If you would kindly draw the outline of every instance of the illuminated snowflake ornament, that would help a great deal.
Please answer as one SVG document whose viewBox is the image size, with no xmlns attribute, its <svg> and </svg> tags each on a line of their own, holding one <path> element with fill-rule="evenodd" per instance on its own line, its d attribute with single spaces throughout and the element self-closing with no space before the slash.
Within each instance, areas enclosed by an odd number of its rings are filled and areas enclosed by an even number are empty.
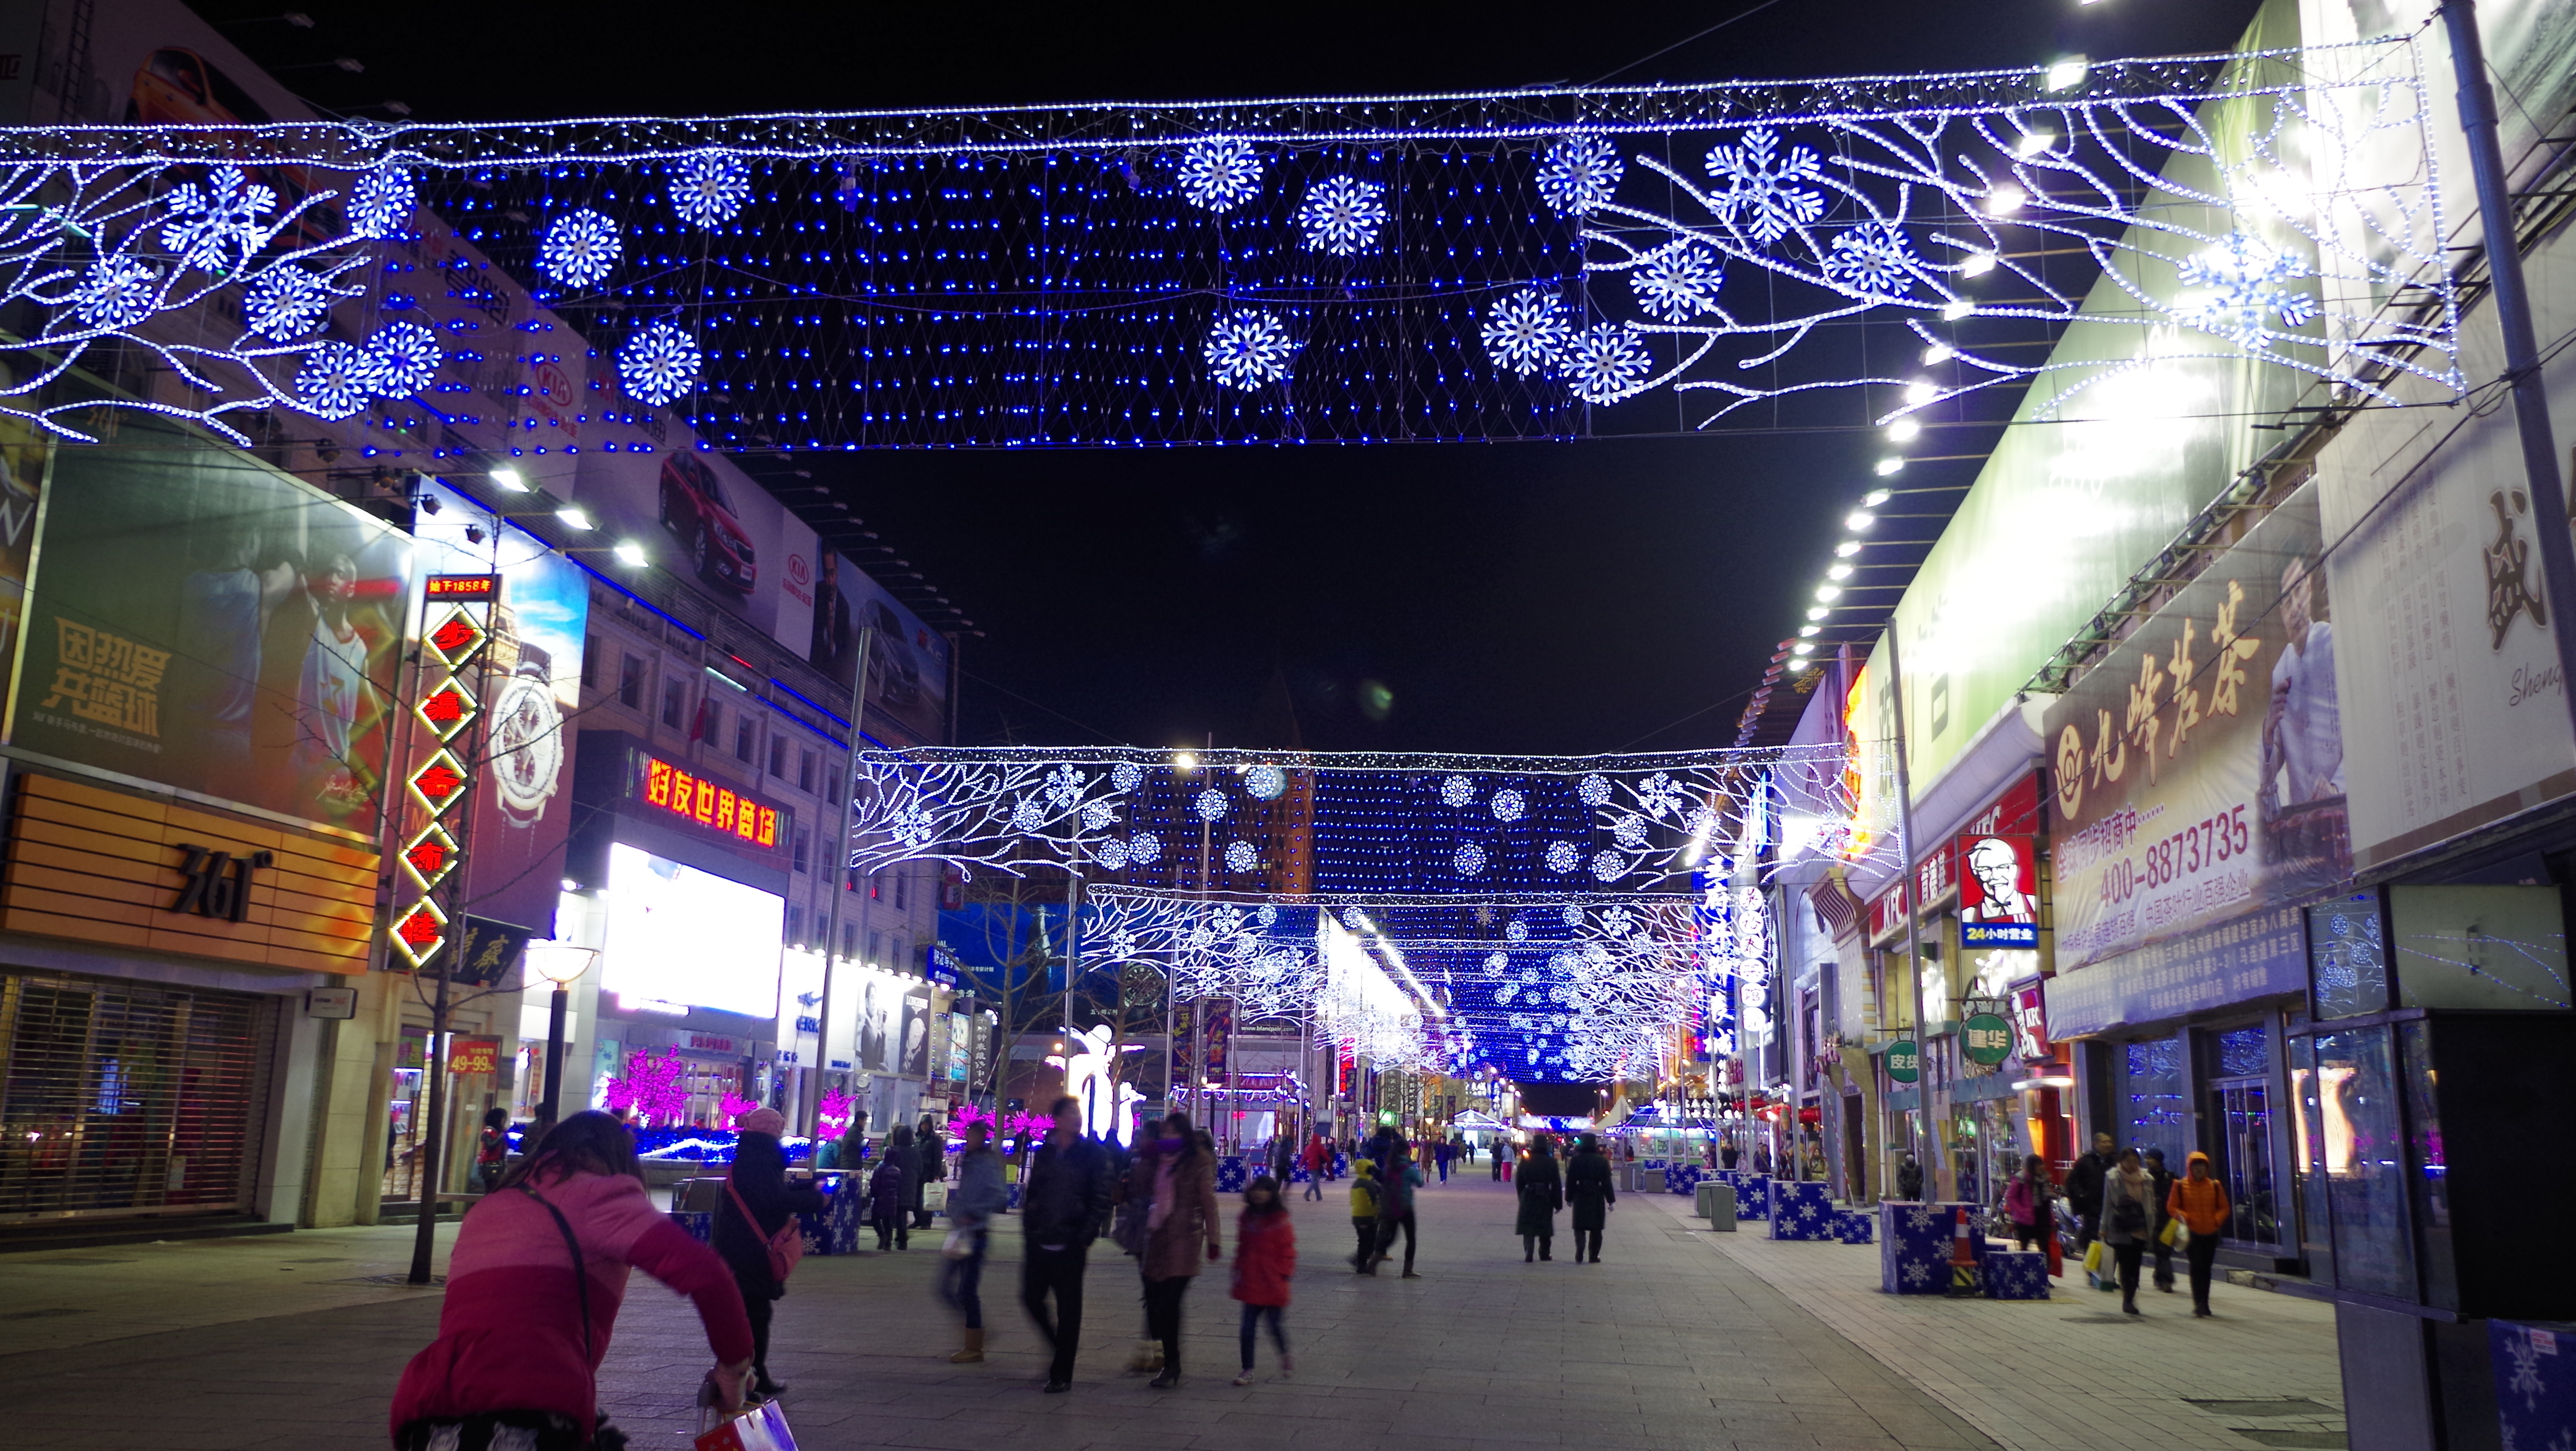
<svg viewBox="0 0 2576 1451">
<path fill-rule="evenodd" d="M 428 388 L 446 357 L 433 332 L 419 323 L 400 321 L 385 326 L 369 339 L 363 351 L 366 368 L 365 383 L 370 392 L 389 398 L 409 397 Z"/>
<path fill-rule="evenodd" d="M 1547 844 L 1547 869 L 1561 876 L 1583 865 L 1583 852 L 1571 841 L 1552 841 Z"/>
<path fill-rule="evenodd" d="M 1267 801 L 1278 799 L 1287 790 L 1287 779 L 1284 772 L 1277 765 L 1257 765 L 1245 774 L 1244 783 L 1246 791 L 1257 799 Z"/>
<path fill-rule="evenodd" d="M 2209 290 L 2197 299 L 2186 297 L 2177 314 L 2192 327 L 2228 338 L 2249 351 L 2267 350 L 2274 341 L 2297 341 L 2297 335 L 2274 328 L 2275 318 L 2286 328 L 2300 327 L 2319 315 L 2315 296 L 2282 285 L 2308 276 L 2310 268 L 2300 257 L 2238 231 L 2219 244 L 2185 261 L 2179 271 L 2184 286 Z"/>
<path fill-rule="evenodd" d="M 1127 865 L 1130 855 L 1128 843 L 1122 840 L 1112 839 L 1098 844 L 1093 850 L 1094 861 L 1105 870 L 1114 872 L 1122 869 Z"/>
<path fill-rule="evenodd" d="M 1626 860 L 1614 851 L 1606 849 L 1596 853 L 1592 861 L 1592 871 L 1596 879 L 1605 883 L 1614 882 L 1627 874 L 1628 866 Z"/>
<path fill-rule="evenodd" d="M 311 332 L 321 325 L 336 297 L 325 280 L 297 265 L 278 265 L 262 272 L 246 290 L 242 308 L 245 325 L 258 335 L 281 343 Z"/>
<path fill-rule="evenodd" d="M 1299 346 L 1278 317 L 1265 311 L 1242 311 L 1219 316 L 1202 349 L 1213 380 L 1223 387 L 1250 392 L 1285 381 Z"/>
<path fill-rule="evenodd" d="M 1525 813 L 1526 803 L 1523 794 L 1516 790 L 1506 789 L 1495 792 L 1489 804 L 1491 813 L 1498 821 L 1509 822 L 1519 819 Z"/>
<path fill-rule="evenodd" d="M 622 385 L 629 396 L 648 405 L 665 406 L 686 395 L 696 387 L 703 364 L 702 353 L 692 337 L 675 323 L 656 319 L 637 329 L 617 351 L 616 364 Z"/>
<path fill-rule="evenodd" d="M 1113 788 L 1120 793 L 1132 792 L 1143 780 L 1142 768 L 1131 762 L 1121 762 L 1112 768 L 1111 777 Z"/>
<path fill-rule="evenodd" d="M 350 417 L 364 408 L 374 367 L 364 351 L 344 342 L 323 342 L 308 355 L 296 378 L 297 405 L 324 420 Z"/>
<path fill-rule="evenodd" d="M 94 328 L 123 329 L 140 321 L 153 311 L 158 291 L 158 274 L 151 266 L 128 254 L 114 253 L 98 259 L 88 267 L 71 293 L 72 309 L 83 322 Z"/>
<path fill-rule="evenodd" d="M 550 225 L 539 242 L 538 265 L 553 281 L 569 289 L 586 290 L 607 279 L 622 255 L 622 242 L 613 221 L 594 209 L 580 208 L 562 216 Z"/>
<path fill-rule="evenodd" d="M 1505 926 L 1505 940 L 1517 943 L 1526 941 L 1530 934 L 1530 928 L 1525 921 L 1516 918 Z"/>
<path fill-rule="evenodd" d="M 1383 187 L 1348 176 L 1334 176 L 1309 188 L 1295 216 L 1308 249 L 1348 257 L 1373 246 L 1389 215 L 1382 199 Z"/>
<path fill-rule="evenodd" d="M 1714 199 L 1715 208 L 1728 225 L 1768 246 L 1792 229 L 1810 224 L 1822 217 L 1828 202 L 1818 187 L 1822 180 L 1819 157 L 1810 147 L 1792 146 L 1782 153 L 1777 134 L 1768 127 L 1752 127 L 1741 145 L 1720 145 L 1708 151 L 1705 165 L 1710 176 L 1726 185 Z"/>
<path fill-rule="evenodd" d="M 1185 148 L 1177 179 L 1184 198 L 1196 207 L 1220 214 L 1254 198 L 1260 190 L 1261 164 L 1250 143 L 1237 139 L 1218 139 L 1193 142 Z"/>
<path fill-rule="evenodd" d="M 1453 807 L 1464 807 L 1473 801 L 1475 793 L 1474 785 L 1467 776 L 1453 774 L 1444 779 L 1440 788 L 1440 795 L 1444 804 Z"/>
<path fill-rule="evenodd" d="M 1559 364 L 1573 393 L 1584 402 L 1599 405 L 1615 402 L 1641 390 L 1654 367 L 1643 338 L 1628 324 L 1604 322 L 1577 334 L 1569 343 Z"/>
<path fill-rule="evenodd" d="M 1482 846 L 1472 841 L 1458 846 L 1453 857 L 1453 864 L 1459 875 L 1471 877 L 1481 874 L 1488 862 L 1488 854 Z"/>
<path fill-rule="evenodd" d="M 1656 249 L 1640 260 L 1630 274 L 1630 286 L 1641 309 L 1666 323 L 1681 323 L 1695 314 L 1715 309 L 1717 291 L 1723 278 L 1722 259 L 1712 248 L 1684 238 Z"/>
<path fill-rule="evenodd" d="M 243 264 L 267 239 L 268 231 L 259 220 L 278 206 L 278 193 L 269 186 L 249 182 L 239 167 L 224 167 L 213 172 L 204 183 L 185 182 L 168 194 L 168 219 L 160 233 L 164 248 L 175 254 L 179 265 L 213 271 Z"/>
<path fill-rule="evenodd" d="M 1903 231 L 1892 224 L 1873 218 L 1835 235 L 1821 265 L 1827 278 L 1846 291 L 1866 297 L 1895 298 L 1912 291 L 1915 267 L 1919 264 Z"/>
<path fill-rule="evenodd" d="M 1252 873 L 1260 867 L 1258 851 L 1249 840 L 1236 840 L 1228 843 L 1224 853 L 1225 866 L 1229 871 L 1239 873 Z"/>
<path fill-rule="evenodd" d="M 1159 860 L 1162 853 L 1161 844 L 1157 836 L 1150 834 L 1139 834 L 1131 839 L 1129 846 L 1129 858 L 1140 865 L 1150 865 Z"/>
<path fill-rule="evenodd" d="M 683 221 L 702 230 L 712 230 L 734 218 L 751 196 L 750 169 L 739 157 L 724 152 L 708 151 L 682 158 L 673 168 L 667 192 L 674 213 Z"/>
<path fill-rule="evenodd" d="M 1559 298 L 1537 288 L 1521 288 L 1505 294 L 1490 309 L 1480 335 L 1487 351 L 1499 365 L 1526 376 L 1555 367 L 1574 330 Z"/>
<path fill-rule="evenodd" d="M 1229 801 L 1223 792 L 1214 788 L 1207 788 L 1194 799 L 1194 810 L 1202 820 L 1211 823 L 1224 817 L 1229 809 Z"/>
<path fill-rule="evenodd" d="M 351 232 L 360 237 L 378 240 L 395 239 L 404 233 L 417 207 L 417 191 L 410 173 L 402 167 L 387 165 L 360 176 L 351 189 L 346 211 Z"/>
<path fill-rule="evenodd" d="M 1613 785 L 1606 776 L 1596 773 L 1585 776 L 1578 786 L 1578 797 L 1587 805 L 1596 807 L 1607 803 L 1613 796 Z"/>
<path fill-rule="evenodd" d="M 1549 146 L 1538 169 L 1536 183 L 1542 197 L 1559 215 L 1576 216 L 1587 214 L 1611 199 L 1625 167 L 1609 139 L 1591 134 L 1562 137 Z"/>
</svg>

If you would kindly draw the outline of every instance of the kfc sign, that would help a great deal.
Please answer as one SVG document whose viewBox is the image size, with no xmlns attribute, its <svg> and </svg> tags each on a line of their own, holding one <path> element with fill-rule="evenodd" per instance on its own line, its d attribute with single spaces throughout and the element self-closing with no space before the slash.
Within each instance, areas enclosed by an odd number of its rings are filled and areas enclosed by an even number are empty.
<svg viewBox="0 0 2576 1451">
<path fill-rule="evenodd" d="M 1977 835 L 1959 837 L 1954 848 L 1961 868 L 1959 886 L 1960 943 L 1962 950 L 2003 948 L 2034 949 L 2038 946 L 2035 839 L 2020 835 Z"/>
<path fill-rule="evenodd" d="M 2034 984 L 2015 989 L 2010 996 L 2015 1047 L 2018 1056 L 2027 1061 L 2045 1060 L 2052 1056 L 2053 1051 L 2048 1035 L 2044 988 Z"/>
</svg>

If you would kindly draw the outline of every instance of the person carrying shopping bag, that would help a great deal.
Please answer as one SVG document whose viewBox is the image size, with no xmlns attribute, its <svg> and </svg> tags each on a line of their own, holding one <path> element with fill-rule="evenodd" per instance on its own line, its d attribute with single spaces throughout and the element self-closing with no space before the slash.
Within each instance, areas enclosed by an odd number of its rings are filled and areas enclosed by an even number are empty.
<svg viewBox="0 0 2576 1451">
<path fill-rule="evenodd" d="M 1245 1209 L 1240 1213 L 1230 1295 L 1243 1305 L 1240 1329 L 1241 1371 L 1233 1383 L 1239 1387 L 1253 1382 L 1257 1331 L 1265 1317 L 1280 1355 L 1280 1379 L 1293 1375 L 1293 1360 L 1284 1330 L 1283 1315 L 1289 1300 L 1296 1255 L 1295 1234 L 1291 1217 L 1280 1197 L 1278 1181 L 1267 1175 L 1255 1179 L 1245 1192 Z"/>
<path fill-rule="evenodd" d="M 2136 1302 L 2143 1256 L 2153 1231 L 2152 1183 L 2137 1148 L 2120 1149 L 2114 1169 L 2105 1177 L 2101 1209 L 2095 1229 L 2097 1240 L 2109 1246 L 2116 1264 L 2123 1314 L 2140 1315 Z"/>
<path fill-rule="evenodd" d="M 785 1389 L 771 1378 L 766 1363 L 773 1304 L 785 1294 L 785 1271 L 794 1264 L 791 1257 L 783 1267 L 773 1246 L 783 1231 L 794 1235 L 796 1214 L 821 1212 L 826 1204 L 817 1189 L 789 1187 L 784 1180 L 785 1161 L 779 1137 L 786 1125 L 778 1110 L 763 1107 L 742 1116 L 735 1157 L 728 1174 L 727 1191 L 716 1212 L 711 1242 L 733 1271 L 743 1295 L 754 1338 L 755 1395 L 774 1400 Z"/>
<path fill-rule="evenodd" d="M 2166 1209 L 2189 1232 L 2186 1254 L 2195 1317 L 2211 1318 L 2209 1297 L 2215 1255 L 2233 1208 L 2223 1186 L 2212 1176 L 2210 1155 L 2196 1150 L 2187 1157 L 2186 1177 L 2175 1181 L 2168 1198 Z"/>
</svg>

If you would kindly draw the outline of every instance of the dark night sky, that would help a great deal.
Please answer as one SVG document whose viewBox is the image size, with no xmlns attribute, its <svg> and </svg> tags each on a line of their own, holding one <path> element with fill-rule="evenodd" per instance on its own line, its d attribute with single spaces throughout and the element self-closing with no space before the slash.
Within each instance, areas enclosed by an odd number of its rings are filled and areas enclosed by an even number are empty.
<svg viewBox="0 0 2576 1451">
<path fill-rule="evenodd" d="M 1276 677 L 1289 683 L 1308 747 L 1562 753 L 1729 744 L 1743 697 L 1793 624 L 1877 450 L 1854 406 L 1848 430 L 1489 445 L 880 454 L 744 462 L 758 474 L 808 467 L 988 633 L 967 641 L 964 740 L 1175 744 L 1215 731 L 1220 744 L 1265 745 L 1258 702 Z M 264 22 L 225 27 L 257 59 L 273 65 L 355 55 L 367 72 L 293 71 L 316 103 L 343 108 L 399 97 L 424 121 L 1402 92 L 1590 81 L 1749 8 L 1743 21 L 1618 75 L 1622 82 L 1790 78 L 2025 65 L 2077 51 L 2102 58 L 2205 52 L 2231 43 L 2254 9 L 2249 0 L 1963 0 L 1519 6 L 1453 3 L 1151 7 L 1108 5 L 384 5 L 372 0 L 294 0 L 320 22 L 310 32 Z M 260 8 L 199 3 L 210 19 Z"/>
</svg>

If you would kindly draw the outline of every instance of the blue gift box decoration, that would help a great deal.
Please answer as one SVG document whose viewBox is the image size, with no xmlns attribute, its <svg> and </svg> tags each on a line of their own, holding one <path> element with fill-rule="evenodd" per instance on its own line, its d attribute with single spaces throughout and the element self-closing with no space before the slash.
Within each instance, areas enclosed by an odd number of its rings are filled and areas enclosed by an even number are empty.
<svg viewBox="0 0 2576 1451">
<path fill-rule="evenodd" d="M 1946 1293 L 1949 1283 L 1955 1210 L 1966 1209 L 1970 1217 L 1972 1252 L 1983 1260 L 1982 1209 L 1976 1205 L 1887 1201 L 1880 1205 L 1879 1236 L 1883 1293 L 1936 1295 Z"/>
<path fill-rule="evenodd" d="M 2497 1319 L 2489 1322 L 2496 1401 L 2503 1445 L 2525 1450 L 2570 1445 L 2576 1438 L 2576 1324 L 2557 1322 L 2522 1322 Z"/>
<path fill-rule="evenodd" d="M 1336 1152 L 1333 1157 L 1333 1173 L 1336 1178 L 1348 1177 L 1350 1171 L 1349 1156 L 1340 1152 Z"/>
<path fill-rule="evenodd" d="M 1737 1216 L 1739 1220 L 1766 1220 L 1769 1216 L 1771 1181 L 1766 1177 L 1746 1172 L 1737 1181 Z"/>
<path fill-rule="evenodd" d="M 1864 1210 L 1842 1209 L 1835 1212 L 1835 1237 L 1839 1242 L 1849 1244 L 1870 1244 L 1874 1237 L 1874 1225 L 1872 1217 Z"/>
<path fill-rule="evenodd" d="M 1707 1172 L 1699 1166 L 1686 1164 L 1667 1168 L 1664 1172 L 1666 1186 L 1669 1192 L 1677 1195 L 1692 1196 Z"/>
<path fill-rule="evenodd" d="M 1834 1208 L 1831 1202 L 1829 1186 L 1820 1182 L 1773 1181 L 1770 1186 L 1769 1238 L 1776 1240 L 1822 1241 L 1837 1238 L 1833 1226 Z"/>
<path fill-rule="evenodd" d="M 1217 1162 L 1215 1187 L 1218 1193 L 1241 1193 L 1248 1182 L 1246 1163 L 1243 1155 L 1221 1156 Z"/>
<path fill-rule="evenodd" d="M 712 1212 L 700 1211 L 696 1212 L 674 1211 L 668 1217 L 695 1240 L 704 1243 L 711 1241 L 713 1216 Z"/>
<path fill-rule="evenodd" d="M 1987 1298 L 1999 1300 L 2042 1300 L 2050 1298 L 2045 1252 L 2024 1252 L 1988 1248 L 1981 1253 L 1983 1288 Z"/>
</svg>

